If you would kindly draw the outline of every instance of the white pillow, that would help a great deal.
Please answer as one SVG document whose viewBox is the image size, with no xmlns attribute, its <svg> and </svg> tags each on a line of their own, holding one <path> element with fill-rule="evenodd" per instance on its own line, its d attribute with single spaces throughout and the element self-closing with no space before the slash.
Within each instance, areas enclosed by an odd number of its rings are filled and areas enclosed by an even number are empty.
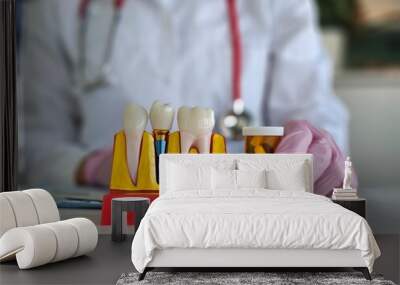
<svg viewBox="0 0 400 285">
<path fill-rule="evenodd" d="M 238 166 L 239 170 L 249 170 L 253 171 L 262 169 L 266 170 L 266 174 L 267 188 L 274 190 L 306 191 L 312 188 L 309 179 L 310 168 L 308 163 L 303 160 L 295 160 L 291 159 L 273 160 L 254 159 L 250 160 L 238 160 Z"/>
<path fill-rule="evenodd" d="M 267 183 L 266 170 L 236 170 L 236 176 L 237 186 L 239 189 L 242 188 L 267 188 Z"/>
<path fill-rule="evenodd" d="M 221 189 L 228 190 L 236 190 L 236 170 L 228 169 L 220 169 L 212 168 L 212 186 L 213 190 L 217 190 Z"/>
<path fill-rule="evenodd" d="M 231 191 L 243 188 L 267 188 L 266 171 L 261 169 L 260 171 L 254 170 L 249 171 L 247 170 L 236 170 L 222 169 L 218 169 L 212 168 L 212 174 L 213 190 L 229 190 Z"/>
<path fill-rule="evenodd" d="M 308 188 L 307 186 L 308 184 L 304 169 L 304 164 L 303 167 L 298 167 L 290 169 L 285 169 L 284 171 L 280 170 L 266 170 L 267 182 L 267 188 L 273 190 L 282 190 L 297 191 L 301 191 L 306 192 Z"/>
<path fill-rule="evenodd" d="M 211 171 L 211 167 L 188 165 L 179 164 L 173 163 L 169 163 L 168 168 L 167 187 L 168 191 L 179 191 L 192 190 L 207 189 L 211 189 L 212 185 Z"/>
</svg>

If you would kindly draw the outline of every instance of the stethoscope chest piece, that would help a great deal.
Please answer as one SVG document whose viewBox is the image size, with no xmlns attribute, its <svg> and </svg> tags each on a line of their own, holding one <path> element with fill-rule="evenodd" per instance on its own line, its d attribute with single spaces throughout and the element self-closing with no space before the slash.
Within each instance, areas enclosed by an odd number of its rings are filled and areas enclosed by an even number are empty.
<svg viewBox="0 0 400 285">
<path fill-rule="evenodd" d="M 233 108 L 227 112 L 220 120 L 220 129 L 224 136 L 228 139 L 237 140 L 241 140 L 243 136 L 242 135 L 242 130 L 243 128 L 251 125 L 253 119 L 250 113 L 244 108 L 244 102 L 240 99 L 238 99 L 233 102 Z"/>
</svg>

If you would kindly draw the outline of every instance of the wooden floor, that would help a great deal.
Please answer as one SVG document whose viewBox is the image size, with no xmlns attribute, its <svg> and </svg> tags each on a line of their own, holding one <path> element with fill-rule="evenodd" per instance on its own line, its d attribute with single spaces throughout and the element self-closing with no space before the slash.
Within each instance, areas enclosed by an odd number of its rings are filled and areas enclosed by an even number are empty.
<svg viewBox="0 0 400 285">
<path fill-rule="evenodd" d="M 89 255 L 44 266 L 29 270 L 19 270 L 15 262 L 9 262 L 0 265 L 0 285 L 17 284 L 115 284 L 121 274 L 125 272 L 130 272 L 134 271 L 130 256 L 131 238 L 121 243 L 113 243 L 109 235 L 101 235 L 99 239 L 99 243 L 96 250 Z M 384 274 L 385 278 L 393 281 L 399 284 L 400 266 L 400 235 L 377 235 L 376 238 L 382 252 L 382 257 L 377 260 L 375 264 L 375 272 Z"/>
</svg>

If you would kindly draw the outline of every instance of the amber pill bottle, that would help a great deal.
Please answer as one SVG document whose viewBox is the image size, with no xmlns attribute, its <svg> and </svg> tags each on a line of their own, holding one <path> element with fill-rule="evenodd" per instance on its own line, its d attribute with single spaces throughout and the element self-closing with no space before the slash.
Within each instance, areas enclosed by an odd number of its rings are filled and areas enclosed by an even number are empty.
<svg viewBox="0 0 400 285">
<path fill-rule="evenodd" d="M 244 149 L 245 153 L 274 153 L 278 145 L 284 134 L 284 127 L 244 127 L 243 129 L 244 145 Z"/>
</svg>

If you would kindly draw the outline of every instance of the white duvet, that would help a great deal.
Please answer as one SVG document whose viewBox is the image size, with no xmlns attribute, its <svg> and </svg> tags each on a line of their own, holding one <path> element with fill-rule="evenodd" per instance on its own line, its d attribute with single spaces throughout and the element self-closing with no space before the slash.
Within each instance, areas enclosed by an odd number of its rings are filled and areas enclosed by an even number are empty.
<svg viewBox="0 0 400 285">
<path fill-rule="evenodd" d="M 153 202 L 141 223 L 134 238 L 132 246 L 132 261 L 136 269 L 141 273 L 152 258 L 155 249 L 176 248 L 271 248 L 278 249 L 282 248 L 297 249 L 359 249 L 367 266 L 371 272 L 374 261 L 380 255 L 380 251 L 372 234 L 370 227 L 362 217 L 332 202 L 328 198 L 305 192 L 279 191 L 248 189 L 248 191 L 220 192 L 216 198 L 215 193 L 208 195 L 190 191 L 167 193 Z"/>
</svg>

